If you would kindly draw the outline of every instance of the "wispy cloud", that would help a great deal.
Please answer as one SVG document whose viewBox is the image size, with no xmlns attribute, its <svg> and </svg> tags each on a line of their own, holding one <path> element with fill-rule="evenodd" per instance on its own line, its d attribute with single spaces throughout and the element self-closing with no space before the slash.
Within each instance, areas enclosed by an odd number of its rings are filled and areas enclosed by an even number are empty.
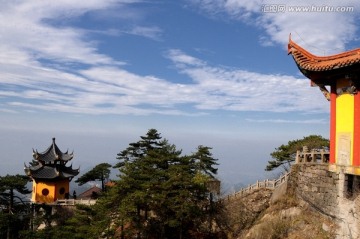
<svg viewBox="0 0 360 239">
<path fill-rule="evenodd" d="M 159 27 L 155 26 L 150 27 L 142 26 L 136 26 L 129 31 L 128 31 L 125 33 L 141 36 L 146 37 L 157 41 L 161 40 L 161 37 L 162 31 Z"/>
<path fill-rule="evenodd" d="M 316 112 L 328 112 L 327 103 L 316 89 L 308 87 L 308 80 L 285 75 L 269 75 L 221 66 L 213 66 L 204 60 L 197 58 L 178 49 L 171 49 L 164 54 L 178 72 L 191 79 L 191 83 L 181 84 L 156 76 L 135 74 L 122 68 L 125 63 L 103 54 L 99 53 L 97 44 L 88 37 L 88 29 L 56 26 L 56 22 L 64 18 L 76 18 L 86 13 L 118 7 L 121 12 L 122 6 L 135 1 L 108 1 L 94 0 L 81 3 L 63 0 L 54 2 L 24 1 L 9 2 L 0 9 L 0 84 L 0 100 L 4 106 L 3 111 L 12 112 L 16 110 L 39 110 L 88 114 L 127 114 L 142 115 L 155 114 L 182 115 L 203 114 L 211 110 L 289 112 L 293 111 Z M 132 33 L 154 39 L 159 39 L 162 30 L 156 27 L 139 27 L 133 29 Z M 252 11 L 256 6 L 248 1 L 242 8 Z M 228 0 L 227 4 L 236 6 L 239 2 Z M 207 8 L 211 8 L 211 0 Z"/>
<path fill-rule="evenodd" d="M 213 109 L 211 110 L 221 109 L 237 111 L 257 111 L 280 112 L 298 111 L 317 112 L 327 112 L 328 107 L 317 90 L 309 87 L 307 80 L 296 78 L 292 76 L 282 75 L 269 75 L 237 69 L 222 67 L 212 67 L 197 59 L 178 51 L 170 51 L 169 57 L 178 68 L 180 72 L 189 76 L 194 82 L 194 86 L 198 88 L 198 91 L 203 93 L 193 98 L 197 100 L 196 107 L 200 109 Z"/>
<path fill-rule="evenodd" d="M 260 123 L 269 123 L 282 124 L 286 123 L 291 124 L 328 124 L 328 119 L 316 119 L 298 120 L 294 120 L 276 119 L 247 119 L 245 120 L 249 122 Z"/>
<path fill-rule="evenodd" d="M 301 2 L 294 0 L 229 0 L 225 1 L 211 0 L 192 0 L 188 3 L 195 4 L 200 9 L 211 16 L 227 15 L 233 19 L 245 22 L 251 24 L 264 31 L 264 34 L 260 36 L 259 42 L 265 46 L 271 45 L 275 43 L 280 44 L 285 46 L 290 33 L 293 33 L 293 38 L 297 41 L 304 45 L 315 54 L 324 55 L 342 51 L 346 48 L 346 44 L 353 40 L 357 29 L 357 17 L 360 11 L 360 2 L 355 0 L 333 1 L 320 2 L 316 0 L 306 0 Z"/>
</svg>

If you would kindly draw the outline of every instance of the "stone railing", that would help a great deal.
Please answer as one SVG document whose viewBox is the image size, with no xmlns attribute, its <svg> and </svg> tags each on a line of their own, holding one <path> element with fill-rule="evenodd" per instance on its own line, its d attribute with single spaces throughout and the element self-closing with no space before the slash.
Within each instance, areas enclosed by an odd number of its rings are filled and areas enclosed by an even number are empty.
<svg viewBox="0 0 360 239">
<path fill-rule="evenodd" d="M 309 151 L 307 146 L 304 146 L 302 151 L 298 150 L 296 154 L 295 163 L 298 164 L 306 163 L 327 164 L 329 161 L 329 150 L 323 149 L 313 149 Z M 290 172 L 285 173 L 287 174 L 281 176 L 275 180 L 270 180 L 258 181 L 254 184 L 240 190 L 232 194 L 227 195 L 226 198 L 230 200 L 231 199 L 244 196 L 257 189 L 274 189 L 278 187 L 283 183 L 286 182 L 289 176 Z"/>
<path fill-rule="evenodd" d="M 328 163 L 329 161 L 329 150 L 321 149 L 313 149 L 309 151 L 307 147 L 305 146 L 304 146 L 302 151 L 298 150 L 296 154 L 295 162 L 296 164 L 303 163 Z"/>
<path fill-rule="evenodd" d="M 244 196 L 248 194 L 257 189 L 274 189 L 278 187 L 282 184 L 287 181 L 289 176 L 290 172 L 287 172 L 287 173 L 281 176 L 277 179 L 275 180 L 271 180 L 267 179 L 263 181 L 258 181 L 254 184 L 242 189 L 232 194 L 227 195 L 227 199 L 230 200 L 230 199 L 239 198 Z"/>
<path fill-rule="evenodd" d="M 89 205 L 93 205 L 95 204 L 97 200 L 93 199 L 60 199 L 55 202 L 56 205 L 67 206 L 72 206 L 78 204 Z"/>
</svg>

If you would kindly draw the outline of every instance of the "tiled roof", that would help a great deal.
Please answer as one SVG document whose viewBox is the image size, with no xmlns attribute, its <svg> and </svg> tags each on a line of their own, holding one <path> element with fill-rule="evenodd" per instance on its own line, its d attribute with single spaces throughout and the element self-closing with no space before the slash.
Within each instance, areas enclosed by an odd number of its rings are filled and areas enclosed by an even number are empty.
<svg viewBox="0 0 360 239">
<path fill-rule="evenodd" d="M 360 63 L 360 48 L 342 53 L 334 55 L 321 57 L 320 56 L 316 56 L 310 53 L 298 45 L 290 39 L 288 45 L 288 54 L 292 55 L 296 63 L 301 70 L 311 71 L 316 72 L 325 71 L 329 71 L 343 68 L 354 65 Z"/>
<path fill-rule="evenodd" d="M 55 142 L 55 138 L 53 138 L 53 140 L 52 145 L 47 148 L 44 152 L 40 153 L 38 151 L 34 151 L 33 149 L 33 156 L 35 160 L 45 162 L 43 163 L 48 163 L 56 161 L 70 161 L 73 157 L 73 153 L 69 154 L 68 151 L 64 153 L 58 148 Z"/>
<path fill-rule="evenodd" d="M 94 186 L 89 189 L 81 193 L 78 197 L 78 199 L 89 199 L 95 197 L 97 197 L 100 193 L 101 195 L 102 191 L 101 188 L 97 187 L 98 186 Z"/>
<path fill-rule="evenodd" d="M 72 166 L 68 167 L 64 165 L 45 165 L 45 166 L 38 164 L 40 165 L 30 166 L 29 167 L 25 166 L 25 173 L 35 179 L 47 179 L 64 178 L 68 178 L 70 179 L 74 177 L 79 174 L 79 169 L 72 169 Z"/>
</svg>

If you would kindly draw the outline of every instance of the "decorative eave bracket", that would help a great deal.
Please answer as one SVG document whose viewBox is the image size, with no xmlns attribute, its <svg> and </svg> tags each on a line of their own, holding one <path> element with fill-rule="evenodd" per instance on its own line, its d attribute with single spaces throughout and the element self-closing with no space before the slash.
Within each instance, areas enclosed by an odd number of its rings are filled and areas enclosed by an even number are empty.
<svg viewBox="0 0 360 239">
<path fill-rule="evenodd" d="M 330 93 L 326 87 L 324 86 L 326 85 L 320 84 L 316 84 L 315 82 L 311 81 L 311 86 L 314 87 L 318 86 L 320 90 L 324 96 L 329 102 L 330 100 Z"/>
<path fill-rule="evenodd" d="M 320 90 L 323 94 L 325 98 L 329 101 L 330 101 L 330 93 L 326 88 L 324 85 L 319 85 L 319 88 Z"/>
</svg>

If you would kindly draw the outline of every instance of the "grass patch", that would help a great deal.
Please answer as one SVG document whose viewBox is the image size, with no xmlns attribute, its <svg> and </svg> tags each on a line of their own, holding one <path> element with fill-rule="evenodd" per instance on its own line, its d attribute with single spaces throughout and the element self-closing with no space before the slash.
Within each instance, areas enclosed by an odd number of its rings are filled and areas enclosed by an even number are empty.
<svg viewBox="0 0 360 239">
<path fill-rule="evenodd" d="M 285 195 L 282 197 L 269 207 L 269 210 L 266 211 L 266 213 L 270 213 L 274 211 L 278 211 L 290 208 L 295 207 L 299 205 L 299 201 L 298 200 L 294 195 L 290 194 L 286 195 Z"/>
<path fill-rule="evenodd" d="M 258 225 L 258 227 L 254 231 L 253 235 L 250 235 L 249 239 L 256 239 L 260 238 L 265 239 L 280 239 L 287 238 L 288 235 L 292 226 L 292 222 L 286 219 L 281 218 L 278 216 L 268 221 L 262 223 Z"/>
</svg>

